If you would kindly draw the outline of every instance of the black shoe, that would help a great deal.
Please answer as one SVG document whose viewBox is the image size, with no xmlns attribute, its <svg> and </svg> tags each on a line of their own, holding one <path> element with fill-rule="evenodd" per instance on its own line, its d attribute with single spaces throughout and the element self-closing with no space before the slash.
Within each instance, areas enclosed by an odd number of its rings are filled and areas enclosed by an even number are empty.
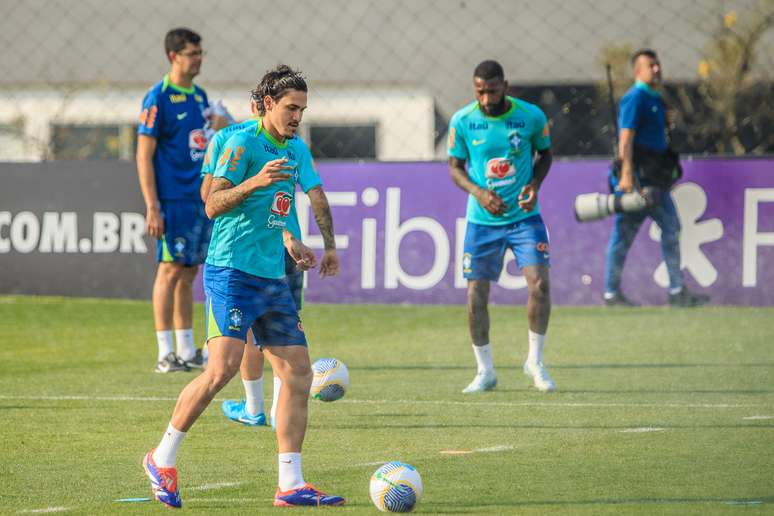
<svg viewBox="0 0 774 516">
<path fill-rule="evenodd" d="M 184 360 L 185 365 L 192 369 L 205 369 L 206 365 L 201 348 L 197 348 L 195 352 L 195 356 L 188 360 Z"/>
<path fill-rule="evenodd" d="M 706 304 L 710 301 L 710 297 L 702 294 L 694 294 L 687 290 L 684 286 L 681 291 L 675 294 L 669 294 L 669 304 L 674 307 L 697 307 Z"/>
<path fill-rule="evenodd" d="M 189 366 L 177 355 L 173 352 L 169 352 L 162 360 L 158 362 L 154 372 L 160 373 L 181 372 L 190 370 Z"/>
<path fill-rule="evenodd" d="M 612 297 L 603 296 L 603 299 L 606 306 L 616 306 L 631 307 L 635 307 L 640 306 L 630 300 L 620 292 L 616 292 Z"/>
</svg>

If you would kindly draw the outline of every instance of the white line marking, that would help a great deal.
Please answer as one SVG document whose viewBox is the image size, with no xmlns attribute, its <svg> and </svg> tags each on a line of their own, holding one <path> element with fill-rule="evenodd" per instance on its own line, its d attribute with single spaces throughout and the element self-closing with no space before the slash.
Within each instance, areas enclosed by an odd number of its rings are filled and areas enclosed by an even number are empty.
<svg viewBox="0 0 774 516">
<path fill-rule="evenodd" d="M 768 405 L 761 405 L 718 403 L 608 403 L 586 402 L 501 402 L 434 400 L 369 400 L 347 399 L 336 402 L 340 404 L 404 405 L 472 406 L 512 407 L 577 408 L 673 408 L 680 409 L 687 408 L 727 409 L 770 407 Z M 0 400 L 62 401 L 137 401 L 141 402 L 152 401 L 176 401 L 177 398 L 169 397 L 114 396 L 93 396 L 79 395 L 57 396 L 18 396 L 0 395 Z M 215 403 L 224 399 L 216 398 Z"/>
<path fill-rule="evenodd" d="M 475 449 L 472 451 L 479 453 L 489 453 L 506 451 L 514 449 L 514 446 L 504 445 L 498 445 L 492 447 Z"/>
<path fill-rule="evenodd" d="M 639 428 L 631 428 L 627 429 L 619 430 L 619 432 L 624 433 L 638 433 L 657 432 L 664 431 L 666 428 L 652 427 L 641 427 Z"/>
<path fill-rule="evenodd" d="M 774 416 L 768 415 L 756 415 L 752 416 L 744 417 L 741 419 L 746 420 L 769 420 L 774 419 Z"/>
<path fill-rule="evenodd" d="M 190 488 L 190 490 L 206 491 L 227 488 L 233 487 L 237 487 L 246 483 L 242 482 L 217 482 L 215 483 L 209 483 L 199 486 Z"/>
<path fill-rule="evenodd" d="M 271 503 L 275 500 L 273 498 L 208 498 L 186 498 L 183 502 L 190 503 L 195 503 L 199 502 L 210 503 L 214 502 L 219 503 L 254 503 L 258 502 L 263 503 Z"/>
<path fill-rule="evenodd" d="M 34 513 L 32 514 L 41 513 L 49 513 L 62 512 L 70 510 L 69 508 L 65 507 L 47 507 L 49 508 L 37 509 L 32 509 L 22 510 L 18 513 Z"/>
<path fill-rule="evenodd" d="M 378 465 L 380 466 L 387 463 L 387 462 L 391 462 L 388 460 L 384 460 L 380 461 L 370 462 L 354 464 L 353 463 L 352 467 L 373 466 Z"/>
</svg>

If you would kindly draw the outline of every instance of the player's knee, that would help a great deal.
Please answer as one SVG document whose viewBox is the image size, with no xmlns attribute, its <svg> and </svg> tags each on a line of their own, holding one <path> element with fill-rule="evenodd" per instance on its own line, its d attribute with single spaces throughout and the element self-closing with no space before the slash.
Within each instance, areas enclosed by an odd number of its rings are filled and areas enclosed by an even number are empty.
<svg viewBox="0 0 774 516">
<path fill-rule="evenodd" d="M 206 373 L 209 377 L 210 388 L 215 391 L 220 391 L 234 376 L 239 370 L 239 362 L 235 363 L 227 361 L 214 367 L 209 363 Z"/>
<path fill-rule="evenodd" d="M 468 305 L 474 310 L 478 310 L 486 308 L 488 300 L 488 289 L 478 282 L 470 283 L 467 294 L 468 294 Z"/>
<path fill-rule="evenodd" d="M 157 277 L 158 281 L 167 285 L 175 285 L 179 281 L 183 274 L 183 267 L 177 264 L 171 263 L 161 263 L 159 265 Z"/>
<path fill-rule="evenodd" d="M 302 364 L 295 364 L 289 365 L 285 373 L 287 380 L 283 380 L 283 388 L 287 387 L 292 393 L 307 396 L 313 380 L 313 372 L 310 365 L 307 362 Z"/>
<path fill-rule="evenodd" d="M 550 291 L 550 281 L 548 277 L 541 275 L 536 275 L 529 283 L 529 287 L 530 295 L 538 299 L 547 299 L 549 295 Z"/>
</svg>

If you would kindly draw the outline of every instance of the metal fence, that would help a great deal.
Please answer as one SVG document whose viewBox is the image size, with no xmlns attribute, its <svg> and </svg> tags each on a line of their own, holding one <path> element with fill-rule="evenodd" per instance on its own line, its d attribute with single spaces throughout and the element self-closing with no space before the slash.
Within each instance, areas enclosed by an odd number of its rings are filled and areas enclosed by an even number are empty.
<svg viewBox="0 0 774 516">
<path fill-rule="evenodd" d="M 645 0 L 638 2 L 594 0 L 300 0 L 290 3 L 239 0 L 170 2 L 143 0 L 1 0 L 0 29 L 0 160 L 90 159 L 97 158 L 133 159 L 134 129 L 142 96 L 167 70 L 162 37 L 171 27 L 188 26 L 201 34 L 208 53 L 197 81 L 213 99 L 222 98 L 237 119 L 248 116 L 248 92 L 265 71 L 281 61 L 303 70 L 310 82 L 310 101 L 302 132 L 319 159 L 443 160 L 448 120 L 455 111 L 473 98 L 472 71 L 478 62 L 491 57 L 503 63 L 512 93 L 541 106 L 551 120 L 555 153 L 570 156 L 607 154 L 610 150 L 610 109 L 604 84 L 606 62 L 613 66 L 616 94 L 621 95 L 631 82 L 628 55 L 639 46 L 658 50 L 664 69 L 668 104 L 678 113 L 673 132 L 675 143 L 683 152 L 699 154 L 762 154 L 774 151 L 774 0 Z"/>
</svg>

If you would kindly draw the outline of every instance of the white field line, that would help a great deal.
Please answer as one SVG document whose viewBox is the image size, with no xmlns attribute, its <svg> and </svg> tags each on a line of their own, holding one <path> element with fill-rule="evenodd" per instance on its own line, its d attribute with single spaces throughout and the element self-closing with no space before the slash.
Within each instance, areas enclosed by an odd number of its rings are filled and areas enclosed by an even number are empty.
<svg viewBox="0 0 774 516">
<path fill-rule="evenodd" d="M 49 513 L 64 512 L 72 509 L 65 507 L 47 507 L 49 508 L 35 509 L 28 509 L 19 511 L 19 513 L 28 514 L 32 514 Z"/>
<path fill-rule="evenodd" d="M 768 415 L 756 415 L 752 416 L 744 417 L 741 419 L 746 420 L 769 420 L 774 419 L 774 416 Z"/>
<path fill-rule="evenodd" d="M 500 402 L 439 400 L 384 400 L 344 399 L 336 402 L 340 404 L 404 405 L 470 406 L 513 407 L 576 408 L 631 408 L 635 407 L 648 408 L 672 408 L 681 409 L 685 408 L 728 409 L 768 407 L 768 405 L 717 403 L 614 403 L 590 402 Z M 109 402 L 132 401 L 142 402 L 155 401 L 176 401 L 176 397 L 126 396 L 92 396 L 88 395 L 36 396 L 22 396 L 0 395 L 0 400 L 62 401 L 105 401 Z M 223 400 L 219 398 L 215 398 L 216 403 Z"/>
<path fill-rule="evenodd" d="M 244 482 L 217 482 L 213 483 L 209 483 L 194 487 L 190 488 L 190 490 L 199 491 L 205 491 L 221 489 L 233 487 L 237 487 L 246 483 Z"/>
<path fill-rule="evenodd" d="M 639 427 L 637 428 L 631 428 L 627 429 L 619 430 L 620 433 L 641 433 L 656 432 L 660 432 L 665 430 L 665 428 L 655 427 Z"/>
</svg>

